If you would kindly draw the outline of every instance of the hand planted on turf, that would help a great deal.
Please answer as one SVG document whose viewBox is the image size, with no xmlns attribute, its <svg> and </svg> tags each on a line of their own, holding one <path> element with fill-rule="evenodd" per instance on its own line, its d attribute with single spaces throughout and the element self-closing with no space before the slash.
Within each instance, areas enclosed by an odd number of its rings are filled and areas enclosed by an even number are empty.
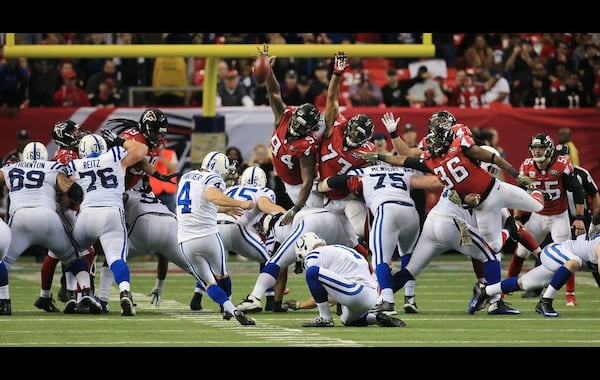
<svg viewBox="0 0 600 380">
<path fill-rule="evenodd" d="M 155 308 L 159 308 L 160 302 L 160 297 L 162 293 L 162 288 L 160 288 L 154 287 L 147 296 L 151 296 L 151 304 L 155 304 Z"/>
</svg>

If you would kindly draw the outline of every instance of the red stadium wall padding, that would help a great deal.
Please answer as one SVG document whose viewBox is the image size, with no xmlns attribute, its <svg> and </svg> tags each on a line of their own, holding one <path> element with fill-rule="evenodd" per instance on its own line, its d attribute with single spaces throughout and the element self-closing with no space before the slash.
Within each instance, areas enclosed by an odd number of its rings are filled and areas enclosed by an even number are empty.
<svg viewBox="0 0 600 380">
<path fill-rule="evenodd" d="M 448 110 L 454 113 L 458 121 L 471 127 L 494 128 L 499 131 L 500 143 L 507 153 L 506 159 L 517 167 L 523 159 L 529 155 L 528 144 L 532 135 L 541 132 L 549 133 L 557 144 L 557 132 L 562 126 L 571 128 L 574 142 L 578 148 L 581 166 L 589 170 L 598 184 L 600 179 L 600 111 L 593 109 L 555 109 L 539 110 L 518 108 L 493 110 L 485 109 L 474 110 L 448 107 Z M 51 142 L 51 127 L 57 120 L 72 119 L 80 124 L 83 128 L 94 131 L 105 126 L 106 119 L 123 117 L 137 120 L 144 108 L 35 108 L 23 109 L 14 117 L 0 116 L 0 129 L 3 133 L 3 137 L 0 141 L 0 153 L 2 157 L 15 148 L 17 131 L 22 128 L 30 129 L 33 139 L 49 144 L 49 153 L 53 154 L 55 148 Z M 225 116 L 226 130 L 228 137 L 228 146 L 234 145 L 240 148 L 246 160 L 250 158 L 253 147 L 259 143 L 267 144 L 273 128 L 273 115 L 269 107 L 258 107 L 251 109 L 240 107 L 221 107 L 216 112 Z M 189 136 L 193 127 L 193 117 L 202 114 L 202 108 L 188 107 L 184 108 L 164 108 L 170 123 L 169 144 L 177 150 L 184 166 L 189 155 Z M 381 121 L 382 114 L 389 111 L 400 117 L 399 129 L 406 123 L 412 123 L 416 125 L 419 138 L 424 136 L 429 115 L 439 108 L 347 108 L 341 112 L 348 118 L 357 113 L 366 113 L 373 117 L 376 127 L 376 133 L 387 133 Z"/>
</svg>

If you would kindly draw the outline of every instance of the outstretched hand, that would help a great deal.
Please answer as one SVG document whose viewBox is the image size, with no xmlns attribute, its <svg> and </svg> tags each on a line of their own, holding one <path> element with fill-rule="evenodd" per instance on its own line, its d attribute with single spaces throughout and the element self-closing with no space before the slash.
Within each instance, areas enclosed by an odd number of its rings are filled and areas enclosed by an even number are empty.
<svg viewBox="0 0 600 380">
<path fill-rule="evenodd" d="M 397 132 L 397 127 L 400 120 L 400 116 L 396 119 L 394 118 L 394 114 L 391 112 L 386 112 L 383 116 L 381 120 L 389 133 L 391 134 L 392 133 Z"/>
</svg>

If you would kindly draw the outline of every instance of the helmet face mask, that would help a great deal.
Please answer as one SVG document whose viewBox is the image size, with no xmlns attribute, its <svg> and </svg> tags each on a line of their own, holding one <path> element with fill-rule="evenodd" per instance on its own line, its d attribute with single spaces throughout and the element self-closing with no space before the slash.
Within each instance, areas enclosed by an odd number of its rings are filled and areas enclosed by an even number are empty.
<svg viewBox="0 0 600 380">
<path fill-rule="evenodd" d="M 297 261 L 304 261 L 307 255 L 312 251 L 318 246 L 326 245 L 326 241 L 319 237 L 316 233 L 312 232 L 307 232 L 302 235 L 296 240 L 295 245 L 295 252 L 297 257 Z"/>
<path fill-rule="evenodd" d="M 316 106 L 310 103 L 304 103 L 296 108 L 288 124 L 288 130 L 291 135 L 295 137 L 303 137 L 309 135 L 311 131 L 315 131 L 319 128 L 318 126 L 320 117 L 320 113 Z"/>
<path fill-rule="evenodd" d="M 430 117 L 428 123 L 428 127 L 430 132 L 440 133 L 444 130 L 450 130 L 457 122 L 457 121 L 454 115 L 448 111 L 444 110 L 433 113 Z"/>
<path fill-rule="evenodd" d="M 22 153 L 23 157 L 23 161 L 37 161 L 35 160 L 44 161 L 48 161 L 48 152 L 46 148 L 41 142 L 30 141 L 24 148 Z"/>
<path fill-rule="evenodd" d="M 441 134 L 437 133 L 431 132 L 426 136 L 426 148 L 432 156 L 436 157 L 440 157 L 444 155 L 447 151 L 452 142 L 453 134 L 451 130 L 449 130 Z"/>
<path fill-rule="evenodd" d="M 226 155 L 218 151 L 214 151 L 207 154 L 202 161 L 201 168 L 205 170 L 219 174 L 223 180 L 226 180 L 228 176 L 235 172 L 236 168 L 235 164 L 231 164 L 229 159 Z"/>
<path fill-rule="evenodd" d="M 167 131 L 168 121 L 165 115 L 161 110 L 155 109 L 146 109 L 140 117 L 139 125 L 140 131 L 146 139 L 151 147 L 158 146 L 162 141 L 166 139 Z"/>
<path fill-rule="evenodd" d="M 363 114 L 356 114 L 347 123 L 344 131 L 345 141 L 344 139 L 346 145 L 351 148 L 356 148 L 367 142 L 372 137 L 374 129 L 374 125 L 370 116 Z"/>
<path fill-rule="evenodd" d="M 78 124 L 71 120 L 64 120 L 58 122 L 53 126 L 52 135 L 54 141 L 58 147 L 65 149 L 71 149 L 76 150 L 82 137 L 86 134 L 84 130 L 82 130 Z"/>
<path fill-rule="evenodd" d="M 245 169 L 240 178 L 240 185 L 248 185 L 262 187 L 266 187 L 267 183 L 267 179 L 266 174 L 263 169 L 257 166 L 253 166 Z"/>
<path fill-rule="evenodd" d="M 550 136 L 544 133 L 540 133 L 533 136 L 530 142 L 529 146 L 529 150 L 534 161 L 539 162 L 543 162 L 547 159 L 551 158 L 554 154 L 555 150 L 555 146 L 553 141 Z"/>
<path fill-rule="evenodd" d="M 95 134 L 89 134 L 81 138 L 78 149 L 80 159 L 81 158 L 89 158 L 96 157 L 108 151 L 107 143 L 101 135 Z"/>
</svg>

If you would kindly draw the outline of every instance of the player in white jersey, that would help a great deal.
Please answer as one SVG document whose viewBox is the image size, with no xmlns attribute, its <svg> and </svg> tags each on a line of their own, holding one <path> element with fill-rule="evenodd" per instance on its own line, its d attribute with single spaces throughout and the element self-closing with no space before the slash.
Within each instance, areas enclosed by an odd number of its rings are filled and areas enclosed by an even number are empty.
<svg viewBox="0 0 600 380">
<path fill-rule="evenodd" d="M 0 298 L 3 304 L 7 304 L 8 314 L 10 314 L 10 301 L 7 271 L 27 248 L 34 245 L 40 245 L 53 251 L 62 262 L 67 270 L 74 273 L 82 289 L 81 306 L 86 305 L 94 314 L 101 311 L 100 305 L 93 295 L 90 288 L 90 277 L 85 260 L 80 256 L 72 238 L 65 229 L 56 211 L 56 192 L 65 194 L 76 203 L 80 203 L 83 198 L 82 188 L 75 181 L 75 177 L 65 174 L 69 171 L 63 165 L 55 161 L 47 161 L 48 155 L 45 146 L 38 142 L 31 142 L 25 147 L 23 161 L 4 166 L 0 171 L 0 182 L 2 186 L 6 185 L 10 193 L 11 203 L 9 214 L 9 222 L 12 238 L 7 252 L 0 264 Z M 76 300 L 73 308 L 77 306 Z"/>
<path fill-rule="evenodd" d="M 264 241 L 254 226 L 258 223 L 265 214 L 287 212 L 284 208 L 276 204 L 276 196 L 273 190 L 267 187 L 267 179 L 265 171 L 257 166 L 252 166 L 245 169 L 239 178 L 239 184 L 227 188 L 225 194 L 235 199 L 253 201 L 257 207 L 243 212 L 240 216 L 235 216 L 222 212 L 217 213 L 217 226 L 226 250 L 235 252 L 240 255 L 251 259 L 259 263 L 261 270 L 270 256 Z M 193 297 L 190 303 L 191 310 L 201 310 L 201 302 L 203 291 L 197 286 Z M 273 296 L 274 290 L 270 289 L 267 293 L 267 302 L 269 310 L 273 310 Z"/>
<path fill-rule="evenodd" d="M 369 234 L 369 247 L 372 253 L 372 265 L 376 274 L 381 292 L 381 300 L 371 312 L 383 312 L 387 314 L 396 314 L 394 298 L 391 267 L 393 254 L 396 246 L 401 257 L 406 255 L 411 256 L 415 245 L 419 236 L 420 224 L 411 222 L 420 218 L 410 195 L 411 188 L 435 189 L 443 187 L 441 183 L 435 176 L 426 176 L 414 170 L 386 165 L 376 165 L 368 167 L 349 170 L 348 175 L 336 175 L 323 179 L 318 186 L 318 191 L 325 192 L 335 189 L 344 189 L 357 196 L 363 197 L 365 203 L 373 215 L 373 221 Z M 405 293 L 404 310 L 408 313 L 416 313 L 417 309 L 414 291 L 414 281 L 406 286 L 410 286 L 410 294 Z"/>
<path fill-rule="evenodd" d="M 316 232 L 329 244 L 339 243 L 347 246 L 351 245 L 355 235 L 349 235 L 338 217 L 324 208 L 306 208 L 299 211 L 295 216 L 291 225 L 284 224 L 280 214 L 273 216 L 270 223 L 274 231 L 265 231 L 266 235 L 274 234 L 274 243 L 281 243 L 277 249 L 265 264 L 255 283 L 253 290 L 237 307 L 242 310 L 252 313 L 262 311 L 261 299 L 267 290 L 275 285 L 281 273 L 286 272 L 288 267 L 296 261 L 294 246 L 296 239 L 304 233 L 309 232 Z M 276 286 L 275 301 L 277 306 L 283 299 Z"/>
<path fill-rule="evenodd" d="M 495 283 L 501 281 L 501 267 L 494 251 L 484 239 L 478 229 L 476 219 L 470 208 L 478 204 L 479 196 L 470 194 L 465 197 L 466 204 L 462 207 L 460 196 L 445 188 L 437 203 L 429 212 L 409 263 L 398 272 L 393 275 L 393 291 L 395 292 L 402 288 L 407 281 L 415 279 L 435 257 L 445 252 L 453 250 L 466 256 L 483 262 L 485 278 L 488 283 Z M 501 305 L 490 306 L 492 310 L 499 310 L 502 312 L 488 311 L 488 314 L 519 314 L 520 312 L 505 305 L 499 295 L 496 300 L 490 304 L 500 301 Z M 482 303 L 470 305 L 469 310 L 470 315 L 482 307 Z"/>
<path fill-rule="evenodd" d="M 560 243 L 551 243 L 544 247 L 540 256 L 541 264 L 519 277 L 511 277 L 492 285 L 485 285 L 478 283 L 473 286 L 479 302 L 492 295 L 530 289 L 547 287 L 541 298 L 535 307 L 535 311 L 545 317 L 560 317 L 559 313 L 554 310 L 552 303 L 557 293 L 577 270 L 598 272 L 598 263 L 600 256 L 600 233 L 593 236 L 582 234 L 575 239 L 569 239 Z M 600 223 L 600 210 L 595 213 L 595 217 Z"/>
<path fill-rule="evenodd" d="M 217 213 L 220 208 L 240 208 L 248 211 L 255 207 L 255 203 L 250 200 L 238 200 L 225 195 L 225 177 L 235 168 L 223 153 L 214 151 L 207 154 L 204 158 L 200 170 L 192 170 L 184 174 L 179 181 L 177 193 L 178 243 L 181 251 L 190 265 L 194 277 L 205 286 L 206 292 L 212 300 L 219 304 L 224 310 L 223 318 L 231 319 L 234 315 L 241 325 L 255 325 L 255 321 L 245 315 L 245 313 L 234 306 L 230 299 L 231 293 L 231 280 L 228 273 L 226 262 L 226 250 L 217 226 Z"/>
<path fill-rule="evenodd" d="M 68 166 L 72 171 L 83 189 L 85 195 L 80 207 L 80 213 L 75 223 L 72 234 L 79 246 L 86 247 L 94 244 L 98 239 L 104 253 L 105 259 L 113 274 L 115 280 L 120 290 L 121 316 L 135 316 L 135 309 L 131 293 L 130 272 L 127 262 L 128 249 L 127 228 L 125 222 L 123 199 L 123 194 L 125 190 L 125 169 L 143 159 L 148 149 L 146 145 L 133 140 L 125 140 L 108 130 L 102 129 L 102 135 L 94 134 L 87 135 L 82 138 L 79 145 L 79 158 L 69 162 Z M 107 143 L 113 146 L 109 150 Z"/>
<path fill-rule="evenodd" d="M 125 217 L 127 228 L 129 249 L 128 258 L 145 255 L 150 251 L 158 252 L 168 260 L 166 268 L 159 265 L 155 284 L 149 295 L 151 296 L 151 304 L 160 307 L 160 297 L 163 291 L 168 266 L 168 262 L 172 262 L 185 271 L 191 274 L 188 264 L 178 248 L 177 243 L 177 224 L 176 215 L 152 193 L 146 193 L 133 188 L 125 192 Z M 111 272 L 107 277 L 103 271 L 97 295 L 104 307 L 107 305 L 113 278 Z"/>
<path fill-rule="evenodd" d="M 376 302 L 378 297 L 377 282 L 371 274 L 367 260 L 355 250 L 346 246 L 337 244 L 327 245 L 326 241 L 313 232 L 309 232 L 301 235 L 294 244 L 294 248 L 297 259 L 306 269 L 305 277 L 309 290 L 317 305 L 319 315 L 310 321 L 301 325 L 305 327 L 334 327 L 334 322 L 330 313 L 328 300 L 329 296 L 338 302 L 341 306 L 340 320 L 344 326 L 358 327 L 376 324 L 383 327 L 404 327 L 405 323 L 382 312 L 374 314 L 369 312 Z"/>
</svg>

